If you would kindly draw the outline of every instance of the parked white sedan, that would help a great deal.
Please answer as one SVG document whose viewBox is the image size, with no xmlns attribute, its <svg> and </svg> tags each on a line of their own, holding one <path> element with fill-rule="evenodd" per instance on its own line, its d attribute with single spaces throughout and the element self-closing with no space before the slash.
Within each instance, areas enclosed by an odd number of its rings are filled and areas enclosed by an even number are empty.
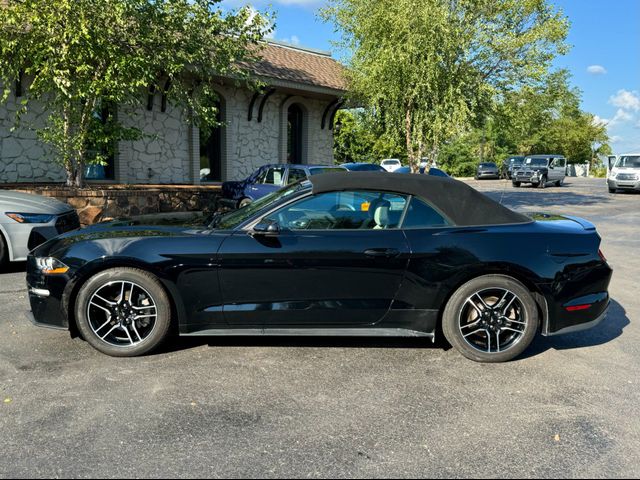
<svg viewBox="0 0 640 480">
<path fill-rule="evenodd" d="M 80 224 L 78 215 L 74 209 L 67 204 L 51 198 L 47 197 L 6 190 L 0 190 L 0 266 L 9 261 L 25 261 L 29 251 L 45 241 L 65 232 L 79 228 Z"/>
</svg>

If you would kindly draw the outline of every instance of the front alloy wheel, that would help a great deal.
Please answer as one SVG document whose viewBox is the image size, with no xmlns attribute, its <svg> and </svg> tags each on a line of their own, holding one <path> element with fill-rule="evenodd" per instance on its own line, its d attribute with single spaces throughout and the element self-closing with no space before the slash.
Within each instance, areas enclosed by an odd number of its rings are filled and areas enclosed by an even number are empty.
<svg viewBox="0 0 640 480">
<path fill-rule="evenodd" d="M 497 275 L 487 275 L 470 281 L 455 292 L 446 306 L 443 317 L 443 331 L 448 341 L 466 357 L 479 362 L 500 362 L 509 360 L 521 354 L 531 342 L 537 332 L 538 320 L 538 312 L 531 294 L 524 286 L 513 278 Z"/>
<path fill-rule="evenodd" d="M 104 353 L 115 356 L 134 356 L 143 354 L 157 347 L 166 337 L 170 323 L 170 307 L 168 298 L 164 290 L 156 278 L 147 272 L 141 270 L 128 268 L 117 268 L 102 272 L 89 279 L 80 290 L 76 304 L 76 316 L 79 330 L 92 346 Z"/>
</svg>

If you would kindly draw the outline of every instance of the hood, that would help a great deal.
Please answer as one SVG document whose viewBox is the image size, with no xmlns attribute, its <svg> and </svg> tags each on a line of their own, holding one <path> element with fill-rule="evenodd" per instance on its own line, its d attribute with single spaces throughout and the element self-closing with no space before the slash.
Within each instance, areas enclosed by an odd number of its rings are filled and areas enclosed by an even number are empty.
<svg viewBox="0 0 640 480">
<path fill-rule="evenodd" d="M 13 191 L 6 191 L 0 190 L 0 212 L 14 212 L 23 213 L 46 214 L 59 214 L 74 210 L 69 205 L 49 197 Z"/>
<path fill-rule="evenodd" d="M 180 225 L 176 224 L 170 225 L 145 225 L 133 220 L 120 220 L 116 221 L 100 223 L 88 227 L 63 234 L 48 241 L 35 249 L 32 254 L 38 256 L 47 256 L 71 248 L 76 244 L 86 242 L 100 247 L 103 255 L 112 255 L 127 245 L 139 242 L 144 239 L 175 237 L 185 237 L 199 234 L 206 230 L 205 225 Z"/>
</svg>

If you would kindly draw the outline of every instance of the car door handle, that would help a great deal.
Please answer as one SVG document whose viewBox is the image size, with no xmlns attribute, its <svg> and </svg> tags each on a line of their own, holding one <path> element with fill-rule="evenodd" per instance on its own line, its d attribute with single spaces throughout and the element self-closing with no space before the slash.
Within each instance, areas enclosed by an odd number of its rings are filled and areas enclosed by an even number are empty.
<svg viewBox="0 0 640 480">
<path fill-rule="evenodd" d="M 374 257 L 391 258 L 396 257 L 400 255 L 400 251 L 396 249 L 392 248 L 372 248 L 364 251 L 364 254 L 369 257 Z"/>
</svg>

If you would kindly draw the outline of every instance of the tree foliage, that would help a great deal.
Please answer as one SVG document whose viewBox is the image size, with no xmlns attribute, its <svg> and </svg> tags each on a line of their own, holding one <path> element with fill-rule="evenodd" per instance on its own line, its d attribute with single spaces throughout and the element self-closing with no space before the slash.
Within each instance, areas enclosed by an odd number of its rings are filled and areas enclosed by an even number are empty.
<svg viewBox="0 0 640 480">
<path fill-rule="evenodd" d="M 270 28 L 265 17 L 248 8 L 225 13 L 218 7 L 218 0 L 10 0 L 0 7 L 0 82 L 6 89 L 0 96 L 0 103 L 7 100 L 10 87 L 18 80 L 28 79 L 29 83 L 22 110 L 27 111 L 35 100 L 50 113 L 45 127 L 39 131 L 40 136 L 53 147 L 57 160 L 66 169 L 69 185 L 81 186 L 84 163 L 102 161 L 102 157 L 87 158 L 90 147 L 107 147 L 119 139 L 136 138 L 141 133 L 135 129 L 123 127 L 112 112 L 106 119 L 96 114 L 111 105 L 140 107 L 146 100 L 146 92 L 166 92 L 170 101 L 192 113 L 197 122 L 203 126 L 214 126 L 216 121 L 215 79 L 221 76 L 245 79 L 242 62 L 251 60 L 259 53 L 256 44 Z"/>
<path fill-rule="evenodd" d="M 324 12 L 324 17 L 334 23 L 342 34 L 341 46 L 349 53 L 349 77 L 354 98 L 374 111 L 386 133 L 393 138 L 404 143 L 412 168 L 417 169 L 420 158 L 426 153 L 433 155 L 446 140 L 463 131 L 489 105 L 496 94 L 514 86 L 538 80 L 545 74 L 553 57 L 565 49 L 564 41 L 567 33 L 567 20 L 544 0 L 378 0 L 333 0 Z"/>
</svg>

